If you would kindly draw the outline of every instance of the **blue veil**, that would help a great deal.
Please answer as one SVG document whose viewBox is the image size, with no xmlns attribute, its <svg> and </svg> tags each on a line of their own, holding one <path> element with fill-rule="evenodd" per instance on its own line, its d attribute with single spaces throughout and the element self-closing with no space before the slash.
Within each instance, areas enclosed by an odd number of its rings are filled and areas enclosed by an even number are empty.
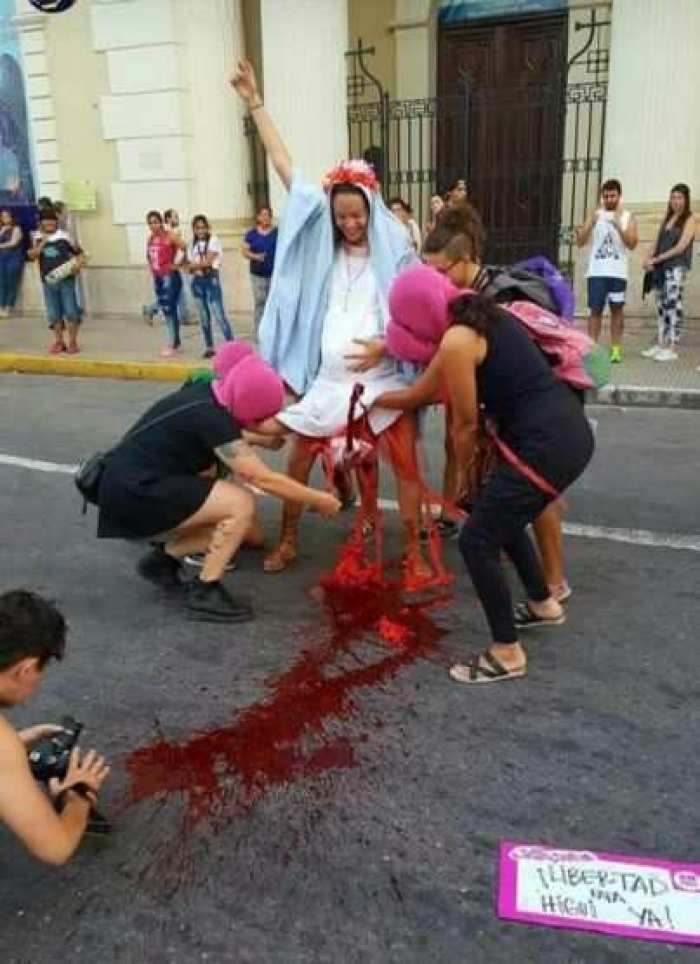
<svg viewBox="0 0 700 964">
<path fill-rule="evenodd" d="M 297 395 L 303 395 L 314 380 L 320 367 L 322 327 L 327 308 L 335 245 L 329 195 L 319 188 L 306 184 L 295 174 L 280 224 L 272 283 L 259 331 L 260 353 Z M 368 233 L 370 257 L 378 286 L 384 324 L 388 316 L 388 296 L 391 283 L 399 272 L 418 260 L 405 229 L 389 211 L 376 191 L 366 191 L 371 206 Z"/>
</svg>

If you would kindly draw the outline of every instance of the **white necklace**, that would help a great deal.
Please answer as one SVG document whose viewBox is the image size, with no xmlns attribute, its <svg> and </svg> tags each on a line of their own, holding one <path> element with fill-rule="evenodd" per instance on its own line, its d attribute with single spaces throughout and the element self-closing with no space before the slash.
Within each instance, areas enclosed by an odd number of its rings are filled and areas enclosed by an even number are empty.
<svg viewBox="0 0 700 964">
<path fill-rule="evenodd" d="M 343 309 L 346 314 L 348 309 L 350 295 L 369 265 L 369 257 L 367 252 L 363 252 L 361 268 L 353 274 L 350 269 L 350 257 L 344 248 L 343 253 L 346 281 L 344 291 L 344 300 Z"/>
</svg>

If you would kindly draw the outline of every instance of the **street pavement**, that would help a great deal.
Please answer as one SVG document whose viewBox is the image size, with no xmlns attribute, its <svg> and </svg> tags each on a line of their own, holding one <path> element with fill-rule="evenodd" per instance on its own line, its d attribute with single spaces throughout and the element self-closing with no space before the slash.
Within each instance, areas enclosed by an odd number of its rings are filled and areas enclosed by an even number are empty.
<svg viewBox="0 0 700 964">
<path fill-rule="evenodd" d="M 494 911 L 497 850 L 500 839 L 698 861 L 697 680 L 700 550 L 698 416 L 690 411 L 592 407 L 599 442 L 595 462 L 569 498 L 568 520 L 586 534 L 567 539 L 568 572 L 574 588 L 566 625 L 529 636 L 530 673 L 524 681 L 469 689 L 450 682 L 447 667 L 487 641 L 485 627 L 453 542 L 446 545 L 445 558 L 458 577 L 443 601 L 408 612 L 391 589 L 380 600 L 360 591 L 340 603 L 317 589 L 351 524 L 347 515 L 327 524 L 306 516 L 302 559 L 284 576 L 263 575 L 258 552 L 244 551 L 228 584 L 254 600 L 258 620 L 234 629 L 193 623 L 132 571 L 140 546 L 95 540 L 95 511 L 83 516 L 68 473 L 8 464 L 8 455 L 65 466 L 112 442 L 164 387 L 149 383 L 0 375 L 0 501 L 4 538 L 0 586 L 28 586 L 57 599 L 71 623 L 67 660 L 51 668 L 40 695 L 10 717 L 18 725 L 73 713 L 86 724 L 85 743 L 105 750 L 115 767 L 101 805 L 115 823 L 109 839 L 87 841 L 71 864 L 57 871 L 34 863 L 6 834 L 0 834 L 0 960 L 12 964 L 95 961 L 134 964 L 342 962 L 538 962 L 605 964 L 696 960 L 697 950 L 503 922 Z M 377 604 L 418 633 L 404 648 L 377 634 Z M 431 415 L 424 457 L 432 480 L 440 471 L 440 419 Z M 396 515 L 386 512 L 389 555 L 398 548 Z M 279 513 L 267 499 L 261 513 L 272 539 Z M 389 479 L 381 494 L 394 497 Z"/>
</svg>

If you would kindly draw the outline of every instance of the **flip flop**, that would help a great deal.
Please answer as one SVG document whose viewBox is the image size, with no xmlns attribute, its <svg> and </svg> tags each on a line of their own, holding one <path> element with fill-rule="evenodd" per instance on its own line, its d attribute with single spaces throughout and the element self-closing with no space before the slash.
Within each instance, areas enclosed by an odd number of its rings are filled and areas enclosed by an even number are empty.
<svg viewBox="0 0 700 964">
<path fill-rule="evenodd" d="M 453 665 L 449 671 L 451 678 L 457 682 L 466 684 L 481 683 L 489 683 L 521 678 L 527 675 L 527 666 L 522 666 L 509 670 L 492 654 L 488 650 L 480 654 L 476 653 L 471 656 L 467 663 Z"/>
<path fill-rule="evenodd" d="M 532 628 L 546 626 L 558 626 L 566 623 L 566 616 L 563 611 L 558 617 L 542 617 L 537 615 L 531 608 L 528 602 L 524 601 L 515 605 L 513 612 L 515 626 L 519 629 L 526 628 Z"/>
</svg>

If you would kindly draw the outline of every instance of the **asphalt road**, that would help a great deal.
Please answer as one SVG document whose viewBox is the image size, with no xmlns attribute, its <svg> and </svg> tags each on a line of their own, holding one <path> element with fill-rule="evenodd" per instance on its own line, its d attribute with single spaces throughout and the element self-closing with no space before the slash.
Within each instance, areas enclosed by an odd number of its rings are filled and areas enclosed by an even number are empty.
<svg viewBox="0 0 700 964">
<path fill-rule="evenodd" d="M 485 628 L 453 543 L 445 552 L 458 577 L 448 599 L 431 608 L 407 610 L 393 592 L 322 598 L 316 590 L 320 573 L 331 568 L 349 519 L 326 525 L 307 517 L 302 561 L 285 576 L 263 576 L 257 553 L 244 553 L 230 583 L 254 598 L 258 619 L 235 630 L 188 623 L 174 605 L 132 574 L 139 547 L 94 539 L 95 513 L 83 518 L 69 476 L 0 464 L 0 512 L 4 523 L 0 586 L 29 586 L 58 600 L 71 624 L 68 659 L 52 669 L 38 698 L 10 716 L 17 725 L 72 713 L 86 722 L 86 743 L 95 742 L 115 763 L 103 806 L 115 823 L 110 839 L 86 842 L 71 865 L 57 871 L 32 862 L 8 836 L 0 833 L 0 959 L 8 964 L 56 962 L 290 962 L 541 962 L 606 964 L 696 960 L 693 949 L 503 922 L 494 913 L 497 850 L 500 839 L 698 861 L 698 644 L 700 552 L 639 544 L 633 530 L 700 537 L 698 414 L 674 411 L 597 409 L 599 447 L 595 463 L 570 497 L 569 520 L 591 527 L 624 529 L 626 542 L 574 537 L 567 541 L 568 569 L 575 590 L 565 627 L 531 635 L 528 679 L 503 686 L 466 689 L 450 682 L 447 666 L 486 641 Z M 69 463 L 114 440 L 163 386 L 8 375 L 0 377 L 0 454 Z M 398 647 L 376 635 L 378 611 L 409 627 L 409 643 Z M 426 460 L 433 475 L 439 467 L 439 419 L 429 427 Z M 278 513 L 268 502 L 262 513 L 272 535 Z M 388 513 L 389 545 L 397 522 Z"/>
</svg>

